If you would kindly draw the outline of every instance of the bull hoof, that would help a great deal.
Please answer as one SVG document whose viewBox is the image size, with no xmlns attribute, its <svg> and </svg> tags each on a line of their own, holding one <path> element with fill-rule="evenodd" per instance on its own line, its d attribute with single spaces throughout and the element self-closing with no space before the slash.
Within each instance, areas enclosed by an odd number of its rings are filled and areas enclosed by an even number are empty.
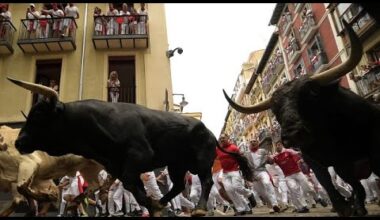
<svg viewBox="0 0 380 220">
<path fill-rule="evenodd" d="M 355 209 L 353 215 L 356 216 L 365 216 L 369 213 L 368 212 L 364 207 L 359 208 Z"/>
<path fill-rule="evenodd" d="M 153 217 L 161 217 L 161 211 L 154 211 L 153 213 Z"/>
<path fill-rule="evenodd" d="M 196 209 L 192 211 L 191 216 L 192 217 L 201 217 L 206 215 L 207 213 L 207 211 L 202 209 Z"/>
<path fill-rule="evenodd" d="M 337 211 L 338 215 L 338 216 L 343 217 L 347 217 L 352 216 L 352 215 L 354 211 L 352 208 L 346 207 L 348 208 L 340 209 L 334 209 Z"/>
</svg>

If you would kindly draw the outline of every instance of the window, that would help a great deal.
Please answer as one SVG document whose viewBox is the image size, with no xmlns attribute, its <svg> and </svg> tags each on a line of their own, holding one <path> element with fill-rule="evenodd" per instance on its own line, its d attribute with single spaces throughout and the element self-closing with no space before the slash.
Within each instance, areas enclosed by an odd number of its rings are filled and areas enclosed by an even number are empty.
<svg viewBox="0 0 380 220">
<path fill-rule="evenodd" d="M 365 12 L 361 6 L 357 4 L 347 3 L 339 3 L 337 7 L 337 13 L 339 18 L 338 22 L 334 21 L 334 23 L 338 23 L 341 25 L 335 24 L 337 29 L 339 33 L 343 33 L 343 26 L 341 22 L 342 18 L 343 19 L 348 22 L 357 33 L 367 25 L 372 18 L 371 18 L 369 14 Z"/>
<path fill-rule="evenodd" d="M 109 57 L 109 71 L 108 75 L 112 71 L 116 71 L 118 74 L 118 76 L 120 83 L 119 97 L 118 102 L 136 103 L 136 83 L 135 62 L 134 57 L 130 56 L 118 56 L 114 57 Z M 111 101 L 111 94 L 108 94 L 108 101 Z"/>
<path fill-rule="evenodd" d="M 55 89 L 59 94 L 60 88 L 60 81 L 62 60 L 58 59 L 56 60 L 40 60 L 36 62 L 36 79 L 35 83 L 42 84 L 42 85 L 50 87 L 50 83 L 54 83 L 55 80 Z M 44 96 L 42 96 L 38 94 L 34 94 L 33 99 L 33 104 L 37 102 L 37 101 Z"/>
<path fill-rule="evenodd" d="M 292 17 L 290 12 L 288 6 L 286 6 L 284 11 L 282 15 L 281 22 L 282 22 L 281 27 L 281 31 L 284 36 L 287 29 L 290 25 L 290 24 L 292 21 Z"/>
<path fill-rule="evenodd" d="M 295 67 L 293 71 L 294 75 L 294 78 L 298 78 L 302 75 L 305 75 L 306 73 L 303 59 L 301 57 L 301 59 L 297 65 Z"/>
</svg>

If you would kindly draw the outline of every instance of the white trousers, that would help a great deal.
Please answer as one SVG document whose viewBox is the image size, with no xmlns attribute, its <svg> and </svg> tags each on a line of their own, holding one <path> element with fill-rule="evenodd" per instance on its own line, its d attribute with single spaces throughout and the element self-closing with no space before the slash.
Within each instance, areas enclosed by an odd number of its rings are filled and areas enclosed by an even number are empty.
<svg viewBox="0 0 380 220">
<path fill-rule="evenodd" d="M 217 202 L 220 204 L 226 205 L 230 204 L 228 202 L 224 200 L 222 196 L 220 195 L 218 190 L 216 184 L 214 183 L 210 191 L 209 197 L 207 203 L 207 208 L 208 210 L 212 210 L 217 207 L 216 206 Z"/>
<path fill-rule="evenodd" d="M 232 201 L 237 211 L 240 212 L 244 211 L 249 210 L 249 207 L 246 201 L 246 197 L 249 197 L 253 192 L 245 187 L 244 188 L 242 176 L 239 171 L 231 171 L 233 172 L 223 173 L 223 184 L 225 188 L 227 194 Z"/>
<path fill-rule="evenodd" d="M 129 213 L 134 211 L 135 210 L 141 210 L 141 208 L 140 206 L 131 192 L 125 189 L 123 190 L 125 205 L 126 213 Z"/>
<path fill-rule="evenodd" d="M 155 200 L 160 200 L 163 196 L 162 192 L 160 190 L 156 180 L 156 175 L 155 177 L 154 171 L 146 172 L 149 176 L 147 181 L 143 181 L 145 189 L 147 193 L 147 196 L 150 197 Z"/>
<path fill-rule="evenodd" d="M 110 214 L 114 214 L 116 212 L 121 211 L 122 207 L 122 202 L 124 190 L 123 185 L 121 182 L 115 189 L 109 190 L 108 195 L 108 210 Z M 116 210 L 115 208 L 116 205 Z"/>
<path fill-rule="evenodd" d="M 271 181 L 270 182 L 270 177 L 268 173 L 265 171 L 256 171 L 255 174 L 255 181 L 253 181 L 253 186 L 257 193 L 264 198 L 265 198 L 270 205 L 271 207 L 276 206 L 278 206 L 278 202 L 275 194 L 275 190 L 273 185 Z"/>
<path fill-rule="evenodd" d="M 296 208 L 296 209 L 300 209 L 303 207 L 307 206 L 304 196 L 303 197 L 302 192 L 308 193 L 313 196 L 313 199 L 317 197 L 315 192 L 312 188 L 311 184 L 308 181 L 306 177 L 302 172 L 299 172 L 285 177 L 287 185 L 291 195 L 291 197 L 293 204 Z"/>
</svg>

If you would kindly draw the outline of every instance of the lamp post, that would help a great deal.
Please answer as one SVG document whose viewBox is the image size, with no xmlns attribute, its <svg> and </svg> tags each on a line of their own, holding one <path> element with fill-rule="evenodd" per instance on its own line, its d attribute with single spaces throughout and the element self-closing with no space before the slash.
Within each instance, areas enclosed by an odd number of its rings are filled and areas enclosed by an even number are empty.
<svg viewBox="0 0 380 220">
<path fill-rule="evenodd" d="M 174 53 L 177 49 L 178 51 L 178 53 L 181 54 L 183 53 L 183 49 L 180 47 L 175 48 L 174 50 L 170 50 L 166 51 L 166 55 L 169 59 L 170 58 L 175 55 L 174 54 Z"/>
<path fill-rule="evenodd" d="M 185 98 L 184 94 L 180 94 L 174 93 L 172 94 L 173 96 L 178 95 L 182 96 L 182 101 L 179 103 L 180 107 L 180 112 L 183 112 L 183 108 L 189 104 L 185 99 Z"/>
</svg>

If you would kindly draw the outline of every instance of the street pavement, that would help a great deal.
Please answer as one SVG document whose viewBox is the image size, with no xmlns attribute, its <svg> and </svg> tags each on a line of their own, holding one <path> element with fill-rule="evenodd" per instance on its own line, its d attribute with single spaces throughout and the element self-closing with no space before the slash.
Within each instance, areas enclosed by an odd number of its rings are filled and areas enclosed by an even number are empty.
<svg viewBox="0 0 380 220">
<path fill-rule="evenodd" d="M 280 213 L 269 214 L 270 209 L 265 206 L 263 207 L 257 207 L 253 209 L 253 214 L 241 216 L 238 217 L 338 217 L 337 213 L 331 212 L 331 206 L 323 207 L 318 204 L 316 208 L 310 208 L 310 212 L 308 213 L 293 213 L 293 208 L 289 208 L 286 212 Z M 380 216 L 380 207 L 376 204 L 367 204 L 367 206 L 366 207 L 369 213 L 369 216 Z M 233 211 L 228 211 L 225 216 L 220 214 L 222 213 L 218 213 L 216 211 L 214 217 L 223 217 L 221 216 L 229 217 L 234 215 Z"/>
<path fill-rule="evenodd" d="M 337 217 L 336 213 L 330 211 L 332 206 L 323 207 L 318 204 L 316 208 L 311 208 L 309 213 L 293 213 L 291 207 L 286 211 L 282 213 L 269 214 L 270 209 L 265 206 L 263 207 L 255 207 L 253 210 L 253 214 L 241 216 L 238 217 Z M 376 204 L 367 204 L 367 208 L 369 212 L 368 217 L 380 217 L 380 207 Z M 219 212 L 215 212 L 214 217 L 233 217 L 234 213 L 231 209 L 226 214 Z M 14 213 L 9 217 L 20 217 L 24 216 L 24 213 Z M 47 217 L 53 217 L 57 216 L 57 212 L 49 212 Z"/>
</svg>

